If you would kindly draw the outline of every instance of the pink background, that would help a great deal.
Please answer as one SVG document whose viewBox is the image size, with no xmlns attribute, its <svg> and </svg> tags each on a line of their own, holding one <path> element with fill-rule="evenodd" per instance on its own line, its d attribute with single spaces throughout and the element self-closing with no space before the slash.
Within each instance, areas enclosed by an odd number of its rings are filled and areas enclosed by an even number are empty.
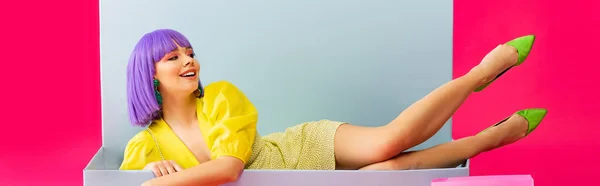
<svg viewBox="0 0 600 186">
<path fill-rule="evenodd" d="M 600 17 L 597 13 L 600 3 L 590 0 L 586 2 L 580 1 L 552 2 L 539 0 L 518 1 L 514 0 L 499 1 L 455 0 L 454 57 L 454 77 L 464 74 L 497 44 L 524 34 L 535 33 L 538 38 L 532 54 L 524 64 L 510 71 L 485 91 L 474 94 L 457 113 L 453 119 L 455 139 L 476 133 L 500 119 L 520 109 L 532 107 L 544 107 L 549 109 L 549 114 L 544 122 L 532 135 L 517 143 L 494 151 L 482 154 L 472 160 L 472 175 L 505 174 L 532 174 L 537 185 L 592 185 L 594 171 L 600 164 L 593 152 L 600 144 L 598 123 L 600 115 L 592 112 L 599 100 L 600 90 L 591 90 L 597 82 L 598 60 L 593 56 L 599 48 Z M 82 185 L 82 170 L 101 144 L 99 56 L 99 9 L 97 0 L 64 0 L 55 2 L 41 1 L 1 1 L 0 6 L 0 19 L 3 24 L 0 49 L 4 64 L 0 69 L 3 122 L 4 127 L 0 136 L 0 185 Z"/>
<path fill-rule="evenodd" d="M 0 70 L 0 107 L 3 119 L 0 137 L 0 186 L 69 186 L 82 185 L 84 167 L 101 144 L 99 41 L 99 11 L 98 0 L 38 1 L 0 1 L 0 23 L 2 24 L 0 40 L 0 55 L 2 63 Z"/>
<path fill-rule="evenodd" d="M 600 64 L 597 58 L 600 40 L 600 24 L 600 1 L 579 1 L 513 0 L 493 1 L 471 0 L 455 0 L 454 33 L 454 77 L 465 74 L 472 66 L 476 65 L 485 54 L 498 44 L 522 35 L 533 33 L 538 36 L 531 55 L 522 65 L 512 69 L 484 91 L 472 95 L 460 109 L 453 118 L 453 137 L 457 138 L 474 134 L 520 109 L 535 107 L 549 108 L 548 116 L 534 133 L 518 143 L 472 158 L 471 175 L 504 174 L 532 174 L 536 184 L 541 186 L 584 185 L 599 185 L 591 182 L 597 176 L 600 165 L 599 153 L 594 153 L 600 145 L 600 116 L 598 107 L 600 92 L 597 88 L 599 77 Z"/>
</svg>

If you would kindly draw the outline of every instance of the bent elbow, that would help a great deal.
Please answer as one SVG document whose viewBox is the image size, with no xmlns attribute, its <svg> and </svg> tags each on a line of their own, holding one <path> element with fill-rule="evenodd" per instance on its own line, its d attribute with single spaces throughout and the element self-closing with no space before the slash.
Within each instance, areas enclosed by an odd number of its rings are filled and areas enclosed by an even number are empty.
<svg viewBox="0 0 600 186">
<path fill-rule="evenodd" d="M 226 176 L 227 183 L 228 182 L 236 182 L 239 178 L 240 176 L 242 171 L 232 171 L 231 173 Z"/>
<path fill-rule="evenodd" d="M 223 171 L 221 171 L 223 177 L 222 178 L 227 182 L 235 182 L 238 180 L 242 173 L 245 168 L 244 163 L 239 159 L 234 157 L 228 156 L 223 156 L 219 158 L 216 160 L 222 163 L 220 167 L 221 167 Z"/>
</svg>

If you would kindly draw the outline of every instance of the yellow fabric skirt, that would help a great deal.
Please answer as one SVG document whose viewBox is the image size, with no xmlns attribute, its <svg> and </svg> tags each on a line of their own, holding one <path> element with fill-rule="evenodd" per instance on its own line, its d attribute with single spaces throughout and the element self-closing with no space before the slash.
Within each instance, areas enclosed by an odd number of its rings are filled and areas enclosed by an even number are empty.
<svg viewBox="0 0 600 186">
<path fill-rule="evenodd" d="M 337 129 L 343 122 L 324 120 L 308 122 L 287 128 L 284 132 L 273 133 L 265 136 L 256 135 L 255 141 L 253 145 L 253 152 L 249 161 L 246 165 L 246 169 L 260 169 L 283 170 L 334 170 L 336 166 L 334 151 L 334 137 Z"/>
</svg>

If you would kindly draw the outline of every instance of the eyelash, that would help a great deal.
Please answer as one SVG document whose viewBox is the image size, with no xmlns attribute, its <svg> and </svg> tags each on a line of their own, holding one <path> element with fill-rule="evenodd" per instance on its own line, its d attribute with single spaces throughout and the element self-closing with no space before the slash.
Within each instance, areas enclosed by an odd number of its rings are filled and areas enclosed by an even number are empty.
<svg viewBox="0 0 600 186">
<path fill-rule="evenodd" d="M 174 56 L 168 59 L 170 61 L 179 59 L 178 58 L 178 56 Z M 189 54 L 190 57 L 193 58 L 195 57 L 195 53 L 193 53 Z"/>
</svg>

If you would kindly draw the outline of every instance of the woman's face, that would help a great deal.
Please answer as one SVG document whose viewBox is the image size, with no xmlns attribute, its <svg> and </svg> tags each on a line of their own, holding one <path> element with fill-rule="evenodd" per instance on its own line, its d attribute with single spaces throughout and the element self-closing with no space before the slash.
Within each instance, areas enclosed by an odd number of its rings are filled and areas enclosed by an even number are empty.
<svg viewBox="0 0 600 186">
<path fill-rule="evenodd" d="M 198 81 L 200 67 L 199 63 L 194 57 L 194 51 L 190 48 L 183 48 L 178 45 L 178 48 L 165 55 L 159 62 L 155 63 L 156 72 L 154 78 L 159 81 L 159 90 L 161 93 L 176 94 L 190 94 L 198 89 Z"/>
</svg>

